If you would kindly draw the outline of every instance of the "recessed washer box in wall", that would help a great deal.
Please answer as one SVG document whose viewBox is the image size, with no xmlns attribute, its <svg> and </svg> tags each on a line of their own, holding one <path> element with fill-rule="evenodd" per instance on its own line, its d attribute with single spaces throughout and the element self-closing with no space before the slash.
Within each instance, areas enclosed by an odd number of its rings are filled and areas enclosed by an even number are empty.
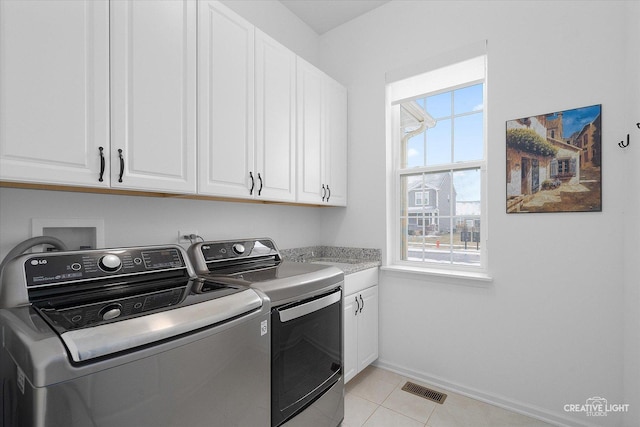
<svg viewBox="0 0 640 427">
<path fill-rule="evenodd" d="M 70 250 L 101 248 L 105 247 L 104 234 L 104 219 L 96 219 L 70 218 L 68 219 L 32 218 L 32 237 L 39 236 L 51 236 L 59 239 L 66 244 Z M 45 249 L 42 246 L 33 248 L 34 253 Z"/>
</svg>

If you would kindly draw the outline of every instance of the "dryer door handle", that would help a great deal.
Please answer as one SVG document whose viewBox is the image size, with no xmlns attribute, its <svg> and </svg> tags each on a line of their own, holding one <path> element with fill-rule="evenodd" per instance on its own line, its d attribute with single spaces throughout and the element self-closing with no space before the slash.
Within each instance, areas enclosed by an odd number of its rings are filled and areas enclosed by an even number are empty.
<svg viewBox="0 0 640 427">
<path fill-rule="evenodd" d="M 277 310 L 279 313 L 281 322 L 285 322 L 296 319 L 305 315 L 309 314 L 336 303 L 341 300 L 341 291 L 340 289 L 330 294 L 303 304 L 301 304 L 291 308 L 282 310 Z"/>
</svg>

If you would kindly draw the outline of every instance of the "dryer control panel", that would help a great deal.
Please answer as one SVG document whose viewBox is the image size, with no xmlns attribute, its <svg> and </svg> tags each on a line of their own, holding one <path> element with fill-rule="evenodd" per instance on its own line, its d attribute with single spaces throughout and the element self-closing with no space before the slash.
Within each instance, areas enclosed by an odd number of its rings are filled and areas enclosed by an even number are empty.
<svg viewBox="0 0 640 427">
<path fill-rule="evenodd" d="M 253 239 L 251 240 L 230 241 L 210 242 L 205 242 L 198 245 L 203 258 L 207 262 L 231 260 L 241 258 L 246 259 L 269 256 L 275 256 L 280 255 L 272 240 L 268 239 Z"/>
</svg>

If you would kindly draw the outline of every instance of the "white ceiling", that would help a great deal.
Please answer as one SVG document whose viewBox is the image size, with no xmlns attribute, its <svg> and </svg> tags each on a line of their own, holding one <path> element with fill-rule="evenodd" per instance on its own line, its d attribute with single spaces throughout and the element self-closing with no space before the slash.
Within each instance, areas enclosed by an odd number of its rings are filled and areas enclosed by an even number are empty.
<svg viewBox="0 0 640 427">
<path fill-rule="evenodd" d="M 320 35 L 340 25 L 366 13 L 386 3 L 391 0 L 280 0 L 282 4 L 313 29 L 316 33 Z"/>
</svg>

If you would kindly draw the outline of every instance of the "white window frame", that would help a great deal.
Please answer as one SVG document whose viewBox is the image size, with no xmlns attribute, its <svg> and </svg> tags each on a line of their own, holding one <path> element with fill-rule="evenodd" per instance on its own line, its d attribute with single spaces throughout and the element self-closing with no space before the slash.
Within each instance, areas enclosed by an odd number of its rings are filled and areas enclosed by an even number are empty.
<svg viewBox="0 0 640 427">
<path fill-rule="evenodd" d="M 427 66 L 417 73 L 415 68 L 387 74 L 387 154 L 390 159 L 387 163 L 388 167 L 387 206 L 387 255 L 383 266 L 384 270 L 415 274 L 422 274 L 463 278 L 484 281 L 492 281 L 488 267 L 488 243 L 487 152 L 488 142 L 487 133 L 488 123 L 487 92 L 488 85 L 487 68 L 486 41 L 427 62 Z M 479 266 L 474 266 L 423 261 L 410 261 L 401 259 L 401 237 L 400 222 L 402 197 L 400 185 L 401 178 L 408 170 L 400 170 L 402 152 L 400 126 L 400 104 L 439 92 L 446 92 L 478 83 L 483 83 L 483 109 L 484 155 L 482 161 L 471 161 L 456 163 L 448 166 L 451 170 L 480 168 L 481 190 L 480 240 L 481 250 Z M 473 74 L 467 78 L 459 70 L 479 57 L 483 61 L 482 75 Z M 414 174 L 442 171 L 443 166 L 410 168 L 410 173 Z"/>
</svg>

